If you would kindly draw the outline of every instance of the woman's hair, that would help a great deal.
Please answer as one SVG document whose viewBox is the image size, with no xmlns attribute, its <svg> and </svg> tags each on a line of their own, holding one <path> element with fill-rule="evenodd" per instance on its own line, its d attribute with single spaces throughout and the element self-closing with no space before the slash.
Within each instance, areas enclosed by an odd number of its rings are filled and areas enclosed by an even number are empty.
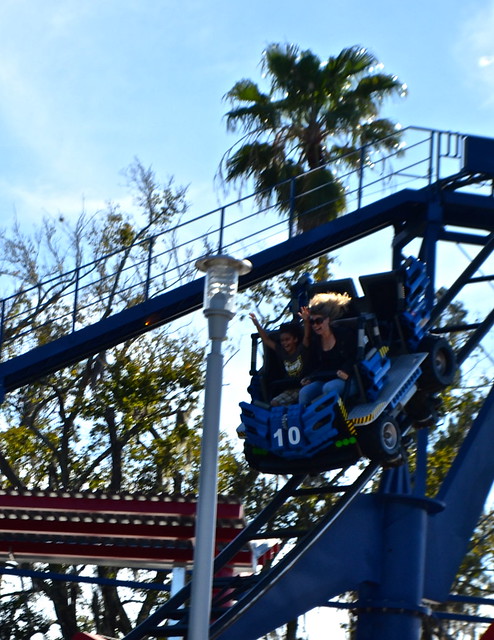
<svg viewBox="0 0 494 640">
<path fill-rule="evenodd" d="M 333 292 L 327 293 L 318 293 L 309 301 L 309 312 L 312 314 L 316 314 L 327 317 L 332 321 L 341 317 L 344 313 L 348 305 L 351 301 L 351 297 L 347 293 L 341 294 Z"/>
</svg>

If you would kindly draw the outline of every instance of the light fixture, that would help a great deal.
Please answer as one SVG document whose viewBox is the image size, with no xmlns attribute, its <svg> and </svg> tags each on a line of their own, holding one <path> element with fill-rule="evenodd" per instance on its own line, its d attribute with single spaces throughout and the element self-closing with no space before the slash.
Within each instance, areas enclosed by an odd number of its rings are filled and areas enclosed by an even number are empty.
<svg viewBox="0 0 494 640">
<path fill-rule="evenodd" d="M 209 336 L 211 343 L 211 349 L 207 357 L 203 426 L 195 534 L 195 542 L 188 640 L 207 640 L 209 635 L 209 626 L 210 622 L 217 504 L 218 447 L 223 369 L 223 358 L 220 343 L 226 339 L 228 323 L 235 315 L 235 299 L 238 287 L 239 276 L 249 273 L 253 266 L 246 260 L 239 260 L 227 255 L 210 255 L 197 260 L 196 267 L 206 273 L 204 295 L 203 311 L 208 320 Z"/>
</svg>

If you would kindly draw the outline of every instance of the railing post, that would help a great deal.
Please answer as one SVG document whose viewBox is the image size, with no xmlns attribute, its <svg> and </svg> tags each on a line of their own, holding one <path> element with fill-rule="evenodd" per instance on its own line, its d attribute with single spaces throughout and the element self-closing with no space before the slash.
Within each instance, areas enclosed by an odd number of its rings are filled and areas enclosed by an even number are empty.
<svg viewBox="0 0 494 640">
<path fill-rule="evenodd" d="M 429 157 L 428 178 L 428 182 L 429 186 L 433 183 L 433 174 L 434 142 L 434 131 L 431 130 L 429 140 Z"/>
<path fill-rule="evenodd" d="M 75 291 L 74 292 L 74 303 L 72 315 L 72 333 L 76 332 L 75 331 L 75 327 L 77 319 L 78 297 L 79 292 L 80 272 L 80 267 L 77 267 L 76 270 Z"/>
<path fill-rule="evenodd" d="M 440 169 L 441 155 L 441 151 L 443 136 L 443 132 L 439 132 L 437 133 L 436 156 L 436 162 L 435 171 L 436 169 L 435 177 L 435 181 L 438 181 L 440 178 Z"/>
<path fill-rule="evenodd" d="M 155 236 L 149 239 L 148 251 L 147 268 L 146 273 L 146 277 L 144 297 L 145 300 L 148 300 L 149 296 L 150 285 L 151 275 L 152 259 L 153 249 L 155 241 Z"/>
<path fill-rule="evenodd" d="M 357 210 L 360 210 L 362 203 L 363 182 L 364 178 L 365 151 L 366 147 L 364 144 L 360 149 L 359 170 L 358 194 Z"/>
<path fill-rule="evenodd" d="M 292 238 L 293 236 L 295 217 L 295 196 L 296 192 L 295 177 L 292 177 L 290 181 L 289 204 L 289 220 L 288 222 L 289 226 L 288 228 L 289 238 Z"/>
<path fill-rule="evenodd" d="M 6 299 L 2 299 L 1 315 L 0 324 L 0 361 L 2 354 L 3 350 L 4 334 L 5 312 Z"/>
<path fill-rule="evenodd" d="M 220 221 L 219 236 L 218 250 L 217 252 L 220 256 L 223 252 L 223 237 L 224 229 L 225 211 L 225 207 L 223 206 L 220 210 Z"/>
</svg>

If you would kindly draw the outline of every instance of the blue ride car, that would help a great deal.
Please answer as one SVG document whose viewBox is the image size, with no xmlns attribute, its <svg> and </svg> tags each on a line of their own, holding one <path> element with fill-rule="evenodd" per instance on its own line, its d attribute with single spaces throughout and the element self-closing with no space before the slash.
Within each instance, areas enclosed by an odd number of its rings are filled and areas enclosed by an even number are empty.
<svg viewBox="0 0 494 640">
<path fill-rule="evenodd" d="M 394 271 L 359 277 L 364 296 L 359 298 L 352 278 L 315 283 L 305 276 L 293 287 L 291 304 L 294 317 L 312 295 L 325 291 L 345 292 L 353 297 L 349 314 L 332 324 L 345 324 L 354 332 L 358 355 L 354 375 L 358 392 L 323 394 L 307 406 L 296 404 L 273 407 L 268 402 L 288 382 L 280 371 L 271 350 L 264 350 L 261 367 L 257 366 L 260 342 L 258 334 L 253 333 L 250 394 L 250 402 L 241 402 L 241 425 L 238 430 L 239 436 L 244 438 L 244 453 L 250 466 L 264 473 L 316 473 L 350 465 L 365 457 L 388 466 L 402 463 L 405 455 L 402 437 L 412 425 L 416 427 L 429 426 L 436 421 L 438 401 L 437 393 L 453 382 L 457 369 L 453 348 L 446 339 L 429 331 L 430 307 L 428 296 L 430 284 L 424 263 L 412 256 Z M 276 339 L 276 332 L 271 332 L 270 336 Z"/>
</svg>

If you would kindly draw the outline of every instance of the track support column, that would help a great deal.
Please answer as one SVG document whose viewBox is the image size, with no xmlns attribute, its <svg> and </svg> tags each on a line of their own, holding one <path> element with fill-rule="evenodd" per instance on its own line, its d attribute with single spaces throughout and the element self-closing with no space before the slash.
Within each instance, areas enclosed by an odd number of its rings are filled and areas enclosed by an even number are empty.
<svg viewBox="0 0 494 640">
<path fill-rule="evenodd" d="M 429 615 L 429 609 L 423 605 L 423 594 L 428 513 L 443 508 L 438 502 L 409 495 L 395 495 L 383 494 L 384 506 L 382 548 L 375 551 L 382 555 L 382 574 L 380 583 L 363 583 L 359 589 L 358 618 L 356 640 L 420 640 L 423 615 Z"/>
</svg>

